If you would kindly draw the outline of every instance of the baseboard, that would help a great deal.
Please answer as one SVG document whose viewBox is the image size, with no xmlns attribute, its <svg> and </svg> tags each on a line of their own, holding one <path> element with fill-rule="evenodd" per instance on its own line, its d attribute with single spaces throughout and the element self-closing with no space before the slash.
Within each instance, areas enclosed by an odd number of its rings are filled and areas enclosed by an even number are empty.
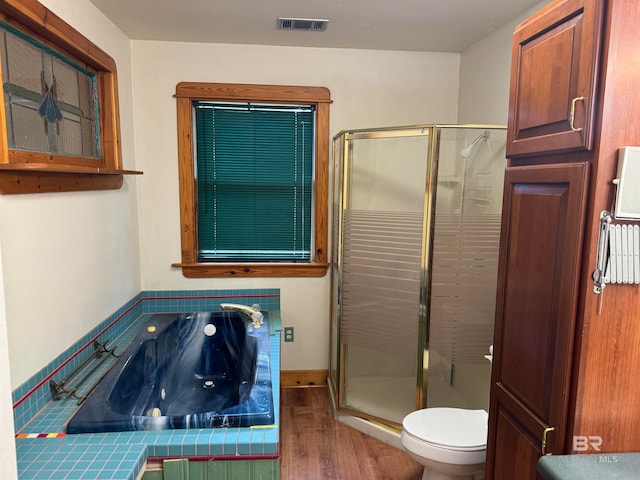
<svg viewBox="0 0 640 480">
<path fill-rule="evenodd" d="M 321 386 L 326 386 L 327 382 L 328 370 L 281 370 L 280 375 L 280 382 L 282 387 L 298 387 Z"/>
</svg>

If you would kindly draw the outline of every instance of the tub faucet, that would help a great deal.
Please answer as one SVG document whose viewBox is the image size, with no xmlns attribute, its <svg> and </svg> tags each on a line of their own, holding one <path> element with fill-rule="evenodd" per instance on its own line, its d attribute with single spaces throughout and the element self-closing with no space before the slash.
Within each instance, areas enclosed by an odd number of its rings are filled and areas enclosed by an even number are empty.
<svg viewBox="0 0 640 480">
<path fill-rule="evenodd" d="M 219 305 L 222 310 L 231 310 L 240 311 L 246 314 L 250 317 L 253 324 L 256 329 L 262 327 L 264 315 L 259 311 L 259 306 L 254 306 L 257 307 L 238 304 L 224 303 Z"/>
</svg>

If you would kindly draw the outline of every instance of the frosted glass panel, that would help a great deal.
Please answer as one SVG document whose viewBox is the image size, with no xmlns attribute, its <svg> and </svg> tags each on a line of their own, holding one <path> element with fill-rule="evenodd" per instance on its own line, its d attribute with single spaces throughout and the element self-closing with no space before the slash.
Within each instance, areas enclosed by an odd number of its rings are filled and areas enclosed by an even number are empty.
<svg viewBox="0 0 640 480">
<path fill-rule="evenodd" d="M 344 341 L 349 344 L 358 344 L 400 354 L 416 349 L 416 341 L 418 330 L 417 314 L 419 303 L 421 249 L 422 241 L 422 214 L 405 214 L 397 212 L 346 211 L 345 216 L 345 225 L 343 283 L 342 333 Z"/>
<path fill-rule="evenodd" d="M 495 307 L 500 219 L 500 215 L 439 215 L 435 220 L 434 252 L 432 266 L 430 333 L 430 349 L 447 358 L 451 364 L 474 363 L 483 363 L 493 336 L 493 322 Z"/>
<path fill-rule="evenodd" d="M 341 337 L 345 353 L 345 387 L 344 405 L 374 416 L 397 422 L 416 407 L 416 378 L 418 343 L 423 218 L 428 146 L 428 136 L 393 138 L 365 138 L 352 141 L 348 172 L 350 187 L 344 211 L 341 324 Z"/>
<path fill-rule="evenodd" d="M 442 132 L 435 217 L 433 227 L 433 244 L 430 311 L 429 316 L 429 357 L 427 406 L 451 406 L 465 408 L 488 408 L 490 377 L 490 364 L 485 357 L 493 340 L 502 198 L 502 188 L 506 163 L 505 153 L 506 133 L 502 130 L 481 131 L 460 129 Z"/>
</svg>

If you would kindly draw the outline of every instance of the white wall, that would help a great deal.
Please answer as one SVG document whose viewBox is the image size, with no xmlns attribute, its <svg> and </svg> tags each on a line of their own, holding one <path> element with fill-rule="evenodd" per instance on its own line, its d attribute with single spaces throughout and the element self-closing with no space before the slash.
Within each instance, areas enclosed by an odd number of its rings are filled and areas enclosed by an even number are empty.
<svg viewBox="0 0 640 480">
<path fill-rule="evenodd" d="M 120 191 L 0 196 L 0 253 L 2 269 L 0 279 L 0 468 L 3 479 L 17 479 L 11 392 L 140 290 L 139 249 L 135 179 L 128 178 Z M 130 71 L 130 42 L 87 0 L 40 0 L 44 4 L 115 58 L 119 69 L 119 88 L 124 168 L 135 169 L 133 122 Z"/>
<path fill-rule="evenodd" d="M 10 385 L 10 368 L 8 346 L 6 323 L 5 306 L 2 273 L 0 268 L 0 469 L 3 479 L 9 480 L 13 480 L 17 478 L 16 454 L 14 438 L 14 427 L 11 390 Z M 2 261 L 1 248 L 0 250 L 0 265 Z M 0 214 L 0 221 L 3 219 Z"/>
<path fill-rule="evenodd" d="M 516 25 L 548 4 L 551 0 L 544 0 L 520 16 L 499 28 L 492 33 L 463 52 L 461 56 L 459 101 L 458 108 L 458 123 L 474 123 L 506 125 L 508 112 L 508 101 L 510 80 L 512 35 Z"/>
<path fill-rule="evenodd" d="M 110 191 L 17 195 L 0 196 L 0 247 L 2 251 L 7 330 L 11 371 L 11 388 L 15 389 L 59 354 L 140 291 L 139 253 L 136 177 L 126 177 L 122 190 Z M 118 68 L 123 160 L 125 168 L 135 169 L 132 100 L 129 39 L 112 24 L 87 0 L 42 0 L 44 4 L 116 59 Z"/>
<path fill-rule="evenodd" d="M 283 370 L 328 369 L 330 284 L 329 274 L 323 278 L 283 279 L 185 279 L 179 269 L 171 268 L 171 263 L 180 261 L 179 207 L 176 117 L 174 94 L 176 83 L 185 81 L 328 86 L 333 100 L 330 116 L 331 137 L 344 129 L 427 123 L 456 123 L 459 55 L 452 54 L 234 45 L 133 41 L 132 51 L 134 104 L 136 133 L 136 157 L 139 167 L 146 172 L 139 184 L 142 280 L 144 289 L 263 288 L 280 288 L 283 324 L 295 327 L 295 342 L 283 344 L 282 365 Z"/>
</svg>

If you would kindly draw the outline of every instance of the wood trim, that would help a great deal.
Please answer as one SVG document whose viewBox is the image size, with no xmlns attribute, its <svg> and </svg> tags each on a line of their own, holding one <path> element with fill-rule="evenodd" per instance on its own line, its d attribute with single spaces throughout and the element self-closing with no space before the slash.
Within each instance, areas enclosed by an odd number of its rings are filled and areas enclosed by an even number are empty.
<svg viewBox="0 0 640 480">
<path fill-rule="evenodd" d="M 45 163 L 28 162 L 26 163 L 14 163 L 4 164 L 0 163 L 0 172 L 10 171 L 16 173 L 23 171 L 33 172 L 37 172 L 41 174 L 52 173 L 82 174 L 105 175 L 110 175 L 114 174 L 123 175 L 140 175 L 144 172 L 131 170 L 111 169 L 86 167 L 79 165 L 51 164 Z"/>
<path fill-rule="evenodd" d="M 123 170 L 120 134 L 119 103 L 117 84 L 117 73 L 115 60 L 75 29 L 36 0 L 0 0 L 0 19 L 51 47 L 95 72 L 98 86 L 98 101 L 100 109 L 100 138 L 101 158 L 97 159 L 9 149 L 6 130 L 4 104 L 0 109 L 0 166 L 3 170 L 0 175 L 0 193 L 27 193 L 115 189 L 120 188 L 123 182 L 122 175 L 142 173 Z"/>
<path fill-rule="evenodd" d="M 54 13 L 36 0 L 0 0 L 0 13 L 7 22 L 17 27 L 27 27 L 44 40 L 66 51 L 84 63 L 96 69 L 116 72 L 116 64 L 113 58 Z"/>
<path fill-rule="evenodd" d="M 280 276 L 301 277 L 321 277 L 325 275 L 328 267 L 328 263 L 265 263 L 261 264 L 249 263 L 236 264 L 224 263 L 173 263 L 172 267 L 182 268 L 183 275 L 188 278 L 232 277 L 276 277 Z"/>
<path fill-rule="evenodd" d="M 95 171 L 101 168 L 105 168 L 104 162 L 99 158 L 94 158 L 78 157 L 41 152 L 25 150 L 8 149 L 7 157 L 5 162 L 0 163 L 0 168 L 5 167 L 10 167 L 14 169 L 31 168 L 46 168 L 49 166 L 57 166 L 62 169 L 69 170 L 76 168 L 86 168 Z"/>
<path fill-rule="evenodd" d="M 314 103 L 331 103 L 329 90 L 325 87 L 288 86 L 274 85 L 239 84 L 219 83 L 186 82 L 179 82 L 176 87 L 176 98 L 202 99 L 209 100 L 230 100 L 297 103 L 295 102 Z"/>
<path fill-rule="evenodd" d="M 181 228 L 181 252 L 182 264 L 189 264 L 196 267 L 197 257 L 197 246 L 195 201 L 194 158 L 192 128 L 191 100 L 187 98 L 177 98 L 178 158 Z M 187 274 L 183 268 L 183 273 Z"/>
<path fill-rule="evenodd" d="M 188 278 L 233 277 L 320 277 L 325 275 L 328 267 L 328 236 L 329 132 L 329 115 L 330 93 L 326 87 L 311 87 L 189 82 L 180 82 L 176 87 L 178 149 L 181 232 L 181 261 L 171 265 L 182 269 L 183 275 Z M 197 236 L 196 197 L 194 177 L 194 163 L 192 101 L 203 100 L 224 100 L 299 103 L 313 104 L 316 108 L 316 147 L 314 193 L 314 243 L 313 260 L 309 263 L 197 263 Z"/>
<path fill-rule="evenodd" d="M 0 86 L 0 90 L 3 94 L 3 98 L 0 104 L 0 165 L 4 164 L 9 162 L 8 135 L 7 133 L 6 122 L 6 115 L 4 98 L 4 94 L 2 86 Z M 0 78 L 3 78 L 2 67 L 2 62 L 0 62 Z"/>
<path fill-rule="evenodd" d="M 0 194 L 50 193 L 55 192 L 85 191 L 94 190 L 116 190 L 122 187 L 123 181 L 123 174 L 117 174 L 68 173 L 58 172 L 29 171 L 21 170 L 17 171 L 5 170 L 0 170 Z"/>
<path fill-rule="evenodd" d="M 116 169 L 123 169 L 121 145 L 121 140 L 119 106 L 119 100 L 117 84 L 117 76 L 114 69 L 112 72 L 103 72 L 99 73 L 97 78 L 99 87 L 98 93 L 99 97 L 99 104 L 101 109 L 100 120 L 102 151 L 102 159 L 104 166 Z"/>
<path fill-rule="evenodd" d="M 282 387 L 307 387 L 326 386 L 327 384 L 328 370 L 282 370 L 280 373 L 280 383 Z"/>
<path fill-rule="evenodd" d="M 316 129 L 316 163 L 314 191 L 315 205 L 315 224 L 314 237 L 315 253 L 314 257 L 316 262 L 322 264 L 327 263 L 328 255 L 328 183 L 329 161 L 329 104 L 325 103 L 316 104 L 316 121 L 318 126 Z M 317 199 L 324 199 L 324 201 L 317 201 Z M 322 127 L 326 124 L 326 128 Z"/>
</svg>

